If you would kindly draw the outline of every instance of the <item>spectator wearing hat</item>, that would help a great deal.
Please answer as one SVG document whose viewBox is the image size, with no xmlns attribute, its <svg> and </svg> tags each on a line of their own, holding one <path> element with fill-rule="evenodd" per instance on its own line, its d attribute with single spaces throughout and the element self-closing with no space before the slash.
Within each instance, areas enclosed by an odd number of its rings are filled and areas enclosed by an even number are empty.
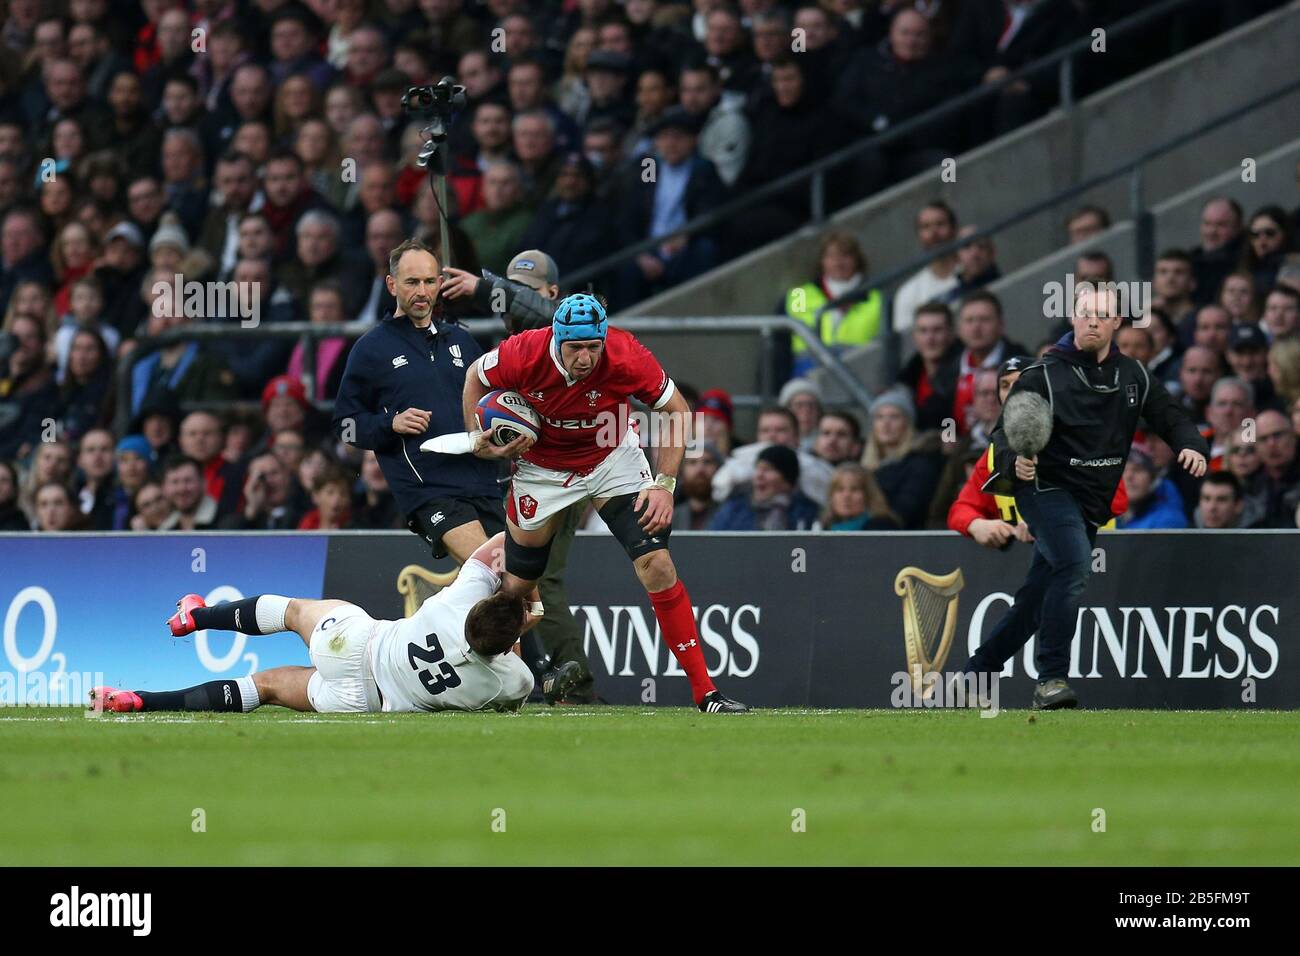
<svg viewBox="0 0 1300 956">
<path fill-rule="evenodd" d="M 818 516 L 819 507 L 799 490 L 800 464 L 798 454 L 786 445 L 770 444 L 757 454 L 751 479 L 736 489 L 720 506 L 708 528 L 715 531 L 786 531 L 811 529 Z"/>
<path fill-rule="evenodd" d="M 560 292 L 558 269 L 554 260 L 540 249 L 527 249 L 512 257 L 502 278 L 485 269 L 481 278 L 467 271 L 451 267 L 444 268 L 443 298 L 453 305 L 466 302 L 475 314 L 493 313 L 500 310 L 509 335 L 527 329 L 547 327 L 554 313 Z"/>
<path fill-rule="evenodd" d="M 117 480 L 112 505 L 112 530 L 128 530 L 134 513 L 134 500 L 137 493 L 150 479 L 154 460 L 153 449 L 141 434 L 129 434 L 120 439 L 115 448 L 114 457 Z"/>
<path fill-rule="evenodd" d="M 697 439 L 692 451 L 684 459 L 678 485 L 677 502 L 674 508 L 672 523 L 672 530 L 707 530 L 719 506 L 712 493 L 712 480 L 725 457 L 714 443 Z"/>
<path fill-rule="evenodd" d="M 104 304 L 103 322 L 117 329 L 123 339 L 130 338 L 138 334 L 140 288 L 147 271 L 146 252 L 143 234 L 133 222 L 121 221 L 111 228 L 104 236 L 102 258 L 94 273 L 101 286 Z M 174 276 L 173 272 L 168 274 L 168 282 Z"/>
<path fill-rule="evenodd" d="M 875 399 L 870 408 L 871 428 L 862 463 L 872 473 L 894 512 L 901 520 L 905 529 L 922 528 L 939 481 L 944 463 L 936 432 L 915 432 L 915 409 L 906 391 L 895 389 L 884 393 Z"/>
<path fill-rule="evenodd" d="M 716 262 L 716 246 L 710 235 L 688 235 L 680 231 L 686 223 L 714 209 L 722 200 L 725 190 L 712 163 L 699 155 L 696 148 L 698 129 L 697 119 L 679 107 L 668 110 L 654 128 L 654 179 L 647 183 L 639 176 L 625 188 L 621 213 L 624 245 L 630 245 L 649 238 L 661 240 L 655 249 L 640 254 L 622 270 L 621 305 L 629 305 L 708 270 Z"/>
<path fill-rule="evenodd" d="M 614 220 L 606 206 L 597 202 L 595 195 L 596 172 L 589 160 L 582 153 L 574 152 L 566 155 L 560 163 L 550 197 L 541 205 L 518 241 L 524 248 L 547 248 L 555 260 L 567 271 L 576 271 L 608 254 L 616 242 Z"/>
<path fill-rule="evenodd" d="M 484 208 L 462 219 L 461 227 L 473 242 L 480 261 L 484 267 L 499 274 L 503 274 L 520 245 L 520 240 L 533 218 L 534 210 L 526 201 L 519 167 L 512 162 L 504 161 L 490 165 L 484 173 L 483 182 Z"/>
<path fill-rule="evenodd" d="M 712 444 L 719 450 L 721 461 L 725 461 L 730 454 L 734 444 L 733 425 L 733 405 L 729 394 L 721 389 L 709 389 L 701 394 L 694 408 L 698 432 L 696 437 Z"/>
<path fill-rule="evenodd" d="M 610 123 L 622 130 L 630 128 L 636 120 L 636 108 L 629 91 L 629 80 L 633 67 L 631 60 L 625 55 L 614 50 L 600 49 L 591 52 L 587 57 L 583 75 L 590 97 L 590 102 L 586 113 L 585 122 L 588 130 L 594 122 Z"/>
<path fill-rule="evenodd" d="M 1161 476 L 1147 448 L 1135 445 L 1130 451 L 1124 472 L 1123 480 L 1129 495 L 1129 508 L 1118 520 L 1118 526 L 1127 529 L 1166 529 L 1187 527 L 1187 520 L 1183 510 L 1183 500 L 1175 484 L 1167 478 Z"/>
<path fill-rule="evenodd" d="M 261 393 L 261 404 L 267 427 L 266 446 L 276 436 L 285 431 L 292 431 L 303 435 L 305 444 L 317 445 L 328 428 L 307 398 L 305 386 L 301 380 L 288 375 L 280 375 L 269 380 Z"/>
<path fill-rule="evenodd" d="M 789 289 L 784 300 L 784 314 L 807 325 L 833 353 L 842 353 L 873 341 L 880 332 L 882 307 L 881 291 L 867 288 L 868 266 L 867 258 L 856 238 L 843 230 L 830 230 L 820 238 L 814 280 Z M 790 336 L 792 374 L 803 377 L 819 365 L 801 338 Z M 828 307 L 830 303 L 843 298 L 848 300 L 842 306 Z"/>
<path fill-rule="evenodd" d="M 823 412 L 821 389 L 811 380 L 803 378 L 793 378 L 782 387 L 778 396 L 778 404 L 790 410 L 794 415 L 798 424 L 800 450 L 810 451 L 818 436 L 818 425 Z"/>
<path fill-rule="evenodd" d="M 694 117 L 699 128 L 698 149 L 701 156 L 713 163 L 719 177 L 728 188 L 735 185 L 748 160 L 752 135 L 744 110 L 744 94 L 725 92 L 717 70 L 706 62 L 685 66 L 679 74 L 678 91 L 680 106 Z M 765 135 L 775 135 L 776 131 L 765 130 Z"/>
<path fill-rule="evenodd" d="M 190 252 L 190 242 L 175 213 L 167 212 L 160 219 L 148 246 L 149 259 L 151 268 L 174 273 L 180 270 L 182 264 Z"/>
<path fill-rule="evenodd" d="M 832 466 L 810 452 L 799 451 L 798 425 L 794 414 L 788 409 L 781 406 L 771 406 L 759 412 L 756 442 L 735 448 L 715 474 L 713 483 L 715 500 L 724 501 L 739 486 L 751 480 L 758 455 L 770 445 L 781 445 L 795 453 L 799 464 L 797 483 L 804 496 L 812 500 L 817 507 L 825 506 Z"/>
<path fill-rule="evenodd" d="M 1255 394 L 1255 403 L 1258 408 L 1276 407 L 1280 404 L 1268 372 L 1268 339 L 1260 328 L 1254 324 L 1237 323 L 1232 326 L 1226 356 L 1234 376 L 1249 383 Z"/>
</svg>

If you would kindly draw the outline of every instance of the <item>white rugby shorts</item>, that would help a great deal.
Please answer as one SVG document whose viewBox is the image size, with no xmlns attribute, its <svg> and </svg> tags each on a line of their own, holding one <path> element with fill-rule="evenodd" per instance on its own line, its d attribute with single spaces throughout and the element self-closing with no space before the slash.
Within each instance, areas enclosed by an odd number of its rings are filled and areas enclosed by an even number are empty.
<svg viewBox="0 0 1300 956">
<path fill-rule="evenodd" d="M 603 461 L 587 474 L 549 469 L 521 460 L 512 481 L 508 510 L 509 518 L 523 530 L 532 530 L 542 527 L 550 517 L 573 504 L 593 498 L 608 498 L 640 491 L 654 484 L 648 460 L 634 433 L 628 432 L 631 437 L 610 452 Z"/>
</svg>

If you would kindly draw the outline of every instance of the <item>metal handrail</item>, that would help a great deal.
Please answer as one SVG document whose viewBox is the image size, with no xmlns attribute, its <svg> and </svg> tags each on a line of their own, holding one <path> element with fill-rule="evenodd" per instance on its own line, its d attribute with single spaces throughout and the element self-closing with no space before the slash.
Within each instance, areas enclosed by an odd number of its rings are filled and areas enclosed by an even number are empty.
<svg viewBox="0 0 1300 956">
<path fill-rule="evenodd" d="M 308 321 L 290 321 L 248 327 L 211 323 L 192 323 L 151 336 L 141 336 L 117 369 L 117 406 L 115 432 L 125 435 L 132 416 L 131 403 L 132 371 L 138 361 L 162 348 L 183 342 L 211 340 L 238 341 L 258 341 L 270 338 L 297 338 L 304 343 L 304 378 L 309 396 L 313 394 L 315 346 L 318 340 L 337 337 L 358 338 L 374 327 L 373 323 L 356 321 L 344 323 L 316 323 Z M 867 410 L 872 400 L 870 393 L 831 349 L 826 346 L 808 325 L 787 316 L 763 316 L 709 317 L 641 317 L 618 320 L 617 326 L 633 333 L 702 333 L 756 331 L 767 337 L 776 332 L 786 332 L 804 341 L 811 355 L 835 377 L 856 404 Z M 465 319 L 461 323 L 474 335 L 490 338 L 505 335 L 502 323 L 497 319 Z M 736 403 L 747 405 L 736 396 Z"/>
<path fill-rule="evenodd" d="M 862 301 L 874 291 L 883 290 L 909 277 L 936 260 L 953 255 L 962 247 L 977 239 L 987 238 L 1124 175 L 1129 174 L 1137 178 L 1130 190 L 1130 217 L 1136 221 L 1150 215 L 1143 198 L 1140 182 L 1141 171 L 1152 161 L 1246 115 L 1300 90 L 1300 78 L 1282 85 L 1242 105 L 1230 109 L 1186 132 L 1177 135 L 1133 158 L 1028 205 L 964 236 L 928 251 L 835 299 L 829 300 L 815 313 L 814 324 L 819 324 L 823 313 L 828 309 L 839 308 Z M 1148 275 L 1154 263 L 1153 234 L 1149 228 L 1133 230 L 1139 274 Z M 898 333 L 892 326 L 892 294 L 885 305 L 890 312 L 882 321 L 888 349 L 890 339 L 897 339 Z M 898 369 L 890 364 L 891 373 Z"/>
<path fill-rule="evenodd" d="M 819 210 L 818 196 L 825 197 L 824 178 L 829 170 L 869 151 L 892 143 L 940 120 L 950 119 L 973 105 L 997 94 L 1005 87 L 1050 67 L 1058 68 L 1063 107 L 1073 107 L 1074 57 L 1090 49 L 1094 41 L 1091 35 L 1085 36 L 1024 66 L 1000 80 L 973 88 L 944 103 L 884 131 L 852 143 L 809 165 L 747 192 L 712 211 L 690 220 L 674 233 L 691 235 L 713 228 L 766 199 L 808 182 L 810 193 L 811 222 L 821 222 L 825 209 Z M 564 288 L 576 288 L 639 254 L 650 251 L 663 243 L 663 236 L 641 240 L 565 276 Z M 1199 0 L 1164 0 L 1157 4 L 1106 27 L 1108 40 L 1125 35 Z"/>
</svg>

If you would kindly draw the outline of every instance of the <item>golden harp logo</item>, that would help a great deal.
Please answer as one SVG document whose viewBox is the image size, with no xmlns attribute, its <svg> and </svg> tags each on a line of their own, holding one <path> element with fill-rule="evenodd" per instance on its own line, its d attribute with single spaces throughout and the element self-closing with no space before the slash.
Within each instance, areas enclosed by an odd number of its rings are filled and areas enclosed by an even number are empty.
<svg viewBox="0 0 1300 956">
<path fill-rule="evenodd" d="M 958 620 L 958 597 L 965 583 L 960 567 L 947 575 L 934 575 L 910 565 L 897 574 L 894 584 L 895 592 L 902 598 L 904 639 L 909 673 L 911 677 L 913 693 L 921 697 L 934 694 L 935 684 L 924 682 L 924 674 L 941 671 L 949 655 Z"/>
<path fill-rule="evenodd" d="M 396 584 L 397 591 L 404 599 L 404 617 L 411 617 L 420 607 L 425 600 L 454 582 L 459 568 L 446 572 L 435 572 L 418 565 L 412 564 L 404 567 L 399 573 Z"/>
</svg>

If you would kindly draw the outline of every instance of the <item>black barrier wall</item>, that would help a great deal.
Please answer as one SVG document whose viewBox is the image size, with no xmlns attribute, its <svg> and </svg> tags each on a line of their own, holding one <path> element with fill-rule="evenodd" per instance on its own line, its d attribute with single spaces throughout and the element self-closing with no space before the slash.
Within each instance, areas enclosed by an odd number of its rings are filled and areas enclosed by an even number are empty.
<svg viewBox="0 0 1300 956">
<path fill-rule="evenodd" d="M 910 568 L 938 578 L 962 572 L 951 597 L 922 596 L 923 610 L 945 612 L 955 598 L 955 624 L 947 657 L 932 664 L 940 672 L 958 669 L 1010 603 L 1031 561 L 1029 547 L 1018 543 L 1006 552 L 993 552 L 949 534 L 699 534 L 673 535 L 672 555 L 694 603 L 705 653 L 720 688 L 756 706 L 888 707 L 910 697 L 904 623 L 904 600 L 895 589 L 900 572 Z M 1300 705 L 1300 599 L 1295 586 L 1300 565 L 1300 532 L 1157 532 L 1104 534 L 1098 538 L 1092 577 L 1077 624 L 1070 678 L 1087 707 L 1194 708 L 1294 708 Z M 581 535 L 572 550 L 566 577 L 570 599 L 601 694 L 612 703 L 690 704 L 687 681 L 661 639 L 648 601 L 620 547 L 608 535 Z M 404 606 L 395 581 L 408 563 L 429 565 L 427 548 L 412 535 L 357 534 L 331 536 L 323 594 L 359 602 L 377 616 L 401 616 Z M 1001 682 L 1001 707 L 1027 706 L 1035 677 L 1031 645 L 1010 663 L 1011 675 Z"/>
</svg>

